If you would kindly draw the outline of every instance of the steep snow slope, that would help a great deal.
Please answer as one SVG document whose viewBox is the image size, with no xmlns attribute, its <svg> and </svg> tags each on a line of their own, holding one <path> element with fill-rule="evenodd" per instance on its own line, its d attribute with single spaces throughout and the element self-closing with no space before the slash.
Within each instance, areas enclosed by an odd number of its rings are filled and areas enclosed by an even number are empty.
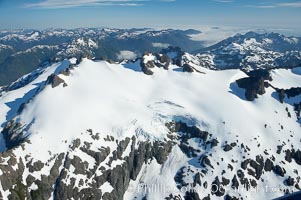
<svg viewBox="0 0 301 200">
<path fill-rule="evenodd" d="M 1 118 L 2 129 L 12 117 L 14 122 L 21 124 L 16 132 L 29 139 L 23 144 L 3 154 L 0 166 L 1 194 L 4 199 L 10 195 L 16 195 L 2 175 L 8 175 L 14 171 L 21 176 L 14 187 L 25 189 L 25 196 L 40 195 L 46 186 L 45 177 L 49 177 L 47 182 L 49 189 L 45 198 L 72 198 L 77 199 L 89 193 L 86 189 L 95 189 L 93 198 L 120 199 L 124 192 L 115 183 L 120 179 L 127 179 L 125 166 L 130 165 L 128 160 L 133 154 L 135 166 L 141 166 L 129 177 L 133 181 L 123 183 L 121 188 L 128 189 L 123 198 L 132 200 L 136 195 L 140 200 L 145 196 L 149 199 L 163 199 L 171 195 L 186 197 L 191 194 L 186 192 L 187 186 L 194 183 L 196 174 L 200 175 L 201 184 L 196 184 L 195 189 L 199 191 L 200 198 L 210 195 L 212 199 L 223 199 L 227 195 L 251 199 L 269 199 L 283 195 L 284 191 L 270 192 L 271 189 L 285 186 L 287 179 L 292 176 L 298 185 L 296 170 L 300 169 L 299 160 L 293 155 L 293 160 L 289 161 L 285 159 L 286 153 L 282 151 L 276 153 L 281 145 L 283 150 L 301 146 L 300 126 L 293 105 L 279 102 L 272 87 L 267 88 L 265 94 L 251 102 L 244 99 L 244 90 L 238 87 L 235 81 L 248 76 L 240 70 L 213 71 L 194 65 L 201 73 L 184 73 L 177 65 L 170 65 L 169 70 L 154 67 L 152 77 L 142 73 L 138 62 L 134 63 L 110 64 L 104 61 L 92 61 L 85 58 L 78 66 L 72 69 L 68 75 L 59 73 L 69 67 L 70 61 L 55 64 L 45 69 L 37 79 L 23 87 L 3 94 L 1 98 Z M 155 146 L 157 140 L 163 143 L 174 142 L 170 152 L 166 154 L 166 159 L 153 159 L 139 160 L 139 155 L 144 155 L 142 147 L 149 142 Z M 300 85 L 300 76 L 293 71 L 274 70 L 272 85 L 285 88 Z M 227 189 L 223 194 L 210 192 L 210 185 L 219 185 L 215 179 L 232 182 L 224 185 Z M 56 77 L 66 83 L 53 87 L 45 83 L 51 73 L 60 74 Z M 171 127 L 181 125 L 208 132 L 208 137 L 196 137 L 194 132 L 187 128 L 178 130 Z M 263 170 L 262 161 L 271 160 L 275 167 L 270 170 Z M 168 192 L 148 190 L 151 185 L 170 188 Z M 240 181 L 238 192 L 230 190 L 234 177 Z M 100 159 L 92 156 L 96 152 L 100 152 Z M 22 103 L 27 103 L 19 113 L 18 110 Z M 250 189 L 257 186 L 260 190 L 255 192 Z M 301 95 L 294 98 L 301 103 Z M 59 172 L 57 176 L 53 175 L 54 170 Z M 7 168 L 13 162 L 13 168 Z M 115 173 L 121 167 L 123 171 Z M 288 118 L 288 112 L 293 114 Z M 125 146 L 121 141 L 127 141 Z M 30 175 L 33 181 L 28 181 Z M 267 186 L 270 191 L 264 191 Z M 217 141 L 215 146 L 212 141 Z"/>
<path fill-rule="evenodd" d="M 33 72 L 21 78 L 11 85 L 19 89 L 4 92 L 3 90 L 0 96 L 0 114 L 1 112 L 0 121 L 0 131 L 2 131 L 5 123 L 10 120 L 18 114 L 18 110 L 23 103 L 27 103 L 30 99 L 34 97 L 45 83 L 48 77 L 52 74 L 57 74 L 66 68 L 69 67 L 70 61 L 66 60 L 61 63 L 56 63 L 51 66 L 47 66 L 43 68 L 40 68 Z M 1 145 L 0 146 L 1 151 L 4 151 L 5 147 L 3 142 L 3 138 L 1 138 L 0 141 Z M 24 85 L 23 81 L 30 77 L 34 77 L 29 83 Z"/>
</svg>

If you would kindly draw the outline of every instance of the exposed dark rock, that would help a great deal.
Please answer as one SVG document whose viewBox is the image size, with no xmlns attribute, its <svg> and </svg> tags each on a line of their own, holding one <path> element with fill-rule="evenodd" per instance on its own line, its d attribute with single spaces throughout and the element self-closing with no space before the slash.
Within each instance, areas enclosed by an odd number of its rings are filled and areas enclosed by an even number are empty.
<svg viewBox="0 0 301 200">
<path fill-rule="evenodd" d="M 265 162 L 264 169 L 266 171 L 272 171 L 274 167 L 274 166 L 273 162 L 269 159 L 268 158 Z"/>
<path fill-rule="evenodd" d="M 252 179 L 250 182 L 251 185 L 254 189 L 257 185 L 257 184 L 256 180 Z"/>
<path fill-rule="evenodd" d="M 174 179 L 177 184 L 177 188 L 180 189 L 183 187 L 188 185 L 183 179 L 185 176 L 185 171 L 183 171 L 187 168 L 185 167 L 181 167 L 183 168 L 180 168 L 178 172 L 176 174 L 174 178 Z"/>
<path fill-rule="evenodd" d="M 206 141 L 209 133 L 201 130 L 195 126 L 188 126 L 187 124 L 180 121 L 178 122 L 173 121 L 166 124 L 167 127 L 170 131 L 175 133 L 176 132 L 187 133 L 187 134 L 181 135 L 181 140 L 182 138 L 183 142 L 187 142 L 188 139 L 193 138 L 199 138 L 203 140 L 204 141 Z M 188 133 L 190 135 L 187 135 Z"/>
<path fill-rule="evenodd" d="M 239 200 L 239 198 L 234 197 L 227 194 L 224 199 L 225 200 Z"/>
<path fill-rule="evenodd" d="M 209 160 L 208 156 L 205 155 L 200 158 L 200 162 L 201 166 L 205 167 L 208 166 L 212 168 L 213 170 L 214 168 L 211 164 L 210 160 Z"/>
<path fill-rule="evenodd" d="M 195 174 L 194 179 L 194 185 L 195 187 L 197 183 L 198 185 L 201 186 L 202 186 L 201 180 L 201 176 L 199 172 Z"/>
<path fill-rule="evenodd" d="M 71 147 L 72 150 L 74 150 L 80 146 L 81 142 L 81 140 L 79 139 L 75 139 L 73 142 L 72 146 Z"/>
<path fill-rule="evenodd" d="M 285 90 L 283 89 L 279 89 L 281 90 L 277 90 L 279 97 L 279 101 L 282 103 L 284 103 L 285 94 Z"/>
<path fill-rule="evenodd" d="M 147 75 L 153 75 L 153 72 L 147 67 L 146 66 L 144 63 L 142 64 L 141 65 L 142 71 Z"/>
<path fill-rule="evenodd" d="M 30 172 L 40 171 L 45 165 L 49 166 L 50 161 L 56 159 L 52 167 L 49 174 L 43 174 L 40 180 L 36 180 L 34 176 L 30 175 L 26 176 L 26 185 L 23 184 L 21 180 L 25 168 L 22 159 L 17 160 L 11 150 L 1 154 L 0 159 L 8 157 L 7 165 L 0 165 L 0 171 L 4 174 L 0 176 L 2 188 L 11 192 L 9 199 L 50 199 L 52 192 L 54 199 L 73 199 L 77 200 L 82 199 L 122 199 L 130 181 L 130 179 L 135 180 L 141 169 L 143 164 L 152 159 L 156 159 L 159 164 L 164 163 L 174 144 L 170 141 L 162 142 L 157 141 L 153 143 L 147 142 L 140 142 L 136 145 L 136 138 L 132 137 L 118 142 L 118 147 L 112 154 L 112 159 L 123 159 L 123 163 L 110 170 L 106 170 L 105 168 L 101 168 L 102 175 L 98 176 L 94 172 L 99 166 L 109 155 L 111 151 L 110 148 L 99 148 L 99 151 L 91 150 L 91 143 L 83 142 L 79 139 L 75 139 L 70 146 L 70 151 L 80 151 L 95 159 L 94 167 L 88 167 L 90 163 L 75 155 L 69 156 L 69 153 L 65 154 L 53 155 L 47 163 L 39 161 L 32 162 L 29 155 L 24 159 L 28 160 L 26 166 Z M 73 169 L 72 173 L 76 175 L 80 174 L 87 178 L 94 180 L 89 184 L 89 188 L 80 190 L 75 186 L 76 182 L 75 178 L 70 178 L 67 185 L 66 182 L 70 174 L 71 165 Z M 114 189 L 111 193 L 107 193 L 103 194 L 99 188 L 106 181 L 110 183 Z M 123 152 L 127 149 L 130 144 L 130 154 L 123 158 Z M 78 184 L 82 186 L 87 183 L 87 180 L 81 179 Z M 29 191 L 29 187 L 33 184 L 37 185 L 37 189 Z M 95 135 L 91 130 L 87 131 L 92 139 Z M 114 141 L 114 138 L 110 138 L 110 141 Z"/>
<path fill-rule="evenodd" d="M 211 194 L 214 195 L 219 196 L 219 197 L 224 195 L 225 193 L 225 189 L 223 188 L 221 183 L 220 182 L 218 176 L 217 178 L 216 176 L 215 181 L 212 182 L 212 187 Z"/>
<path fill-rule="evenodd" d="M 231 170 L 232 172 L 233 170 L 233 166 L 230 164 L 228 164 L 227 168 Z"/>
<path fill-rule="evenodd" d="M 179 146 L 183 153 L 185 153 L 186 156 L 190 158 L 193 157 L 197 157 L 197 153 L 196 155 L 197 150 L 190 146 L 185 143 L 181 142 Z"/>
<path fill-rule="evenodd" d="M 155 141 L 152 150 L 152 154 L 155 158 L 159 164 L 163 164 L 167 157 L 171 151 L 172 150 L 173 144 L 171 141 L 169 141 L 165 143 L 157 141 Z"/>
<path fill-rule="evenodd" d="M 61 84 L 63 84 L 63 87 L 66 87 L 67 85 L 64 80 L 59 77 L 58 75 L 53 74 L 48 77 L 46 82 L 48 83 L 46 84 L 51 84 L 52 86 L 52 88 L 54 88 L 60 85 Z"/>
<path fill-rule="evenodd" d="M 286 153 L 285 156 L 285 160 L 289 162 L 292 162 L 292 156 L 293 156 L 290 150 L 286 150 L 285 153 Z"/>
<path fill-rule="evenodd" d="M 169 59 L 172 59 L 172 63 L 177 66 L 182 67 L 182 56 L 184 55 L 184 51 L 179 47 L 175 47 L 169 46 L 168 48 L 164 49 L 159 53 L 164 54 L 168 54 L 172 53 L 176 55 L 175 56 Z"/>
<path fill-rule="evenodd" d="M 299 87 L 293 88 L 293 87 L 289 89 L 276 89 L 276 91 L 278 92 L 279 98 L 279 100 L 282 104 L 284 101 L 284 99 L 287 95 L 287 98 L 291 98 L 297 96 L 301 94 L 301 87 Z"/>
<path fill-rule="evenodd" d="M 169 56 L 165 54 L 161 55 L 160 54 L 156 54 L 157 60 L 160 62 L 156 63 L 156 66 L 161 67 L 162 67 L 166 70 L 170 69 L 169 68 L 170 62 L 171 62 Z"/>
<path fill-rule="evenodd" d="M 181 67 L 183 67 L 183 72 L 187 72 L 191 73 L 195 71 L 194 70 L 193 67 L 188 64 L 185 64 Z"/>
<path fill-rule="evenodd" d="M 260 77 L 261 78 L 255 77 L 246 77 L 248 78 L 243 78 L 236 81 L 237 85 L 241 88 L 245 89 L 245 96 L 247 100 L 252 101 L 260 95 L 263 95 L 265 92 L 265 83 L 264 78 Z"/>
<path fill-rule="evenodd" d="M 41 162 L 41 161 L 37 161 L 32 164 L 34 165 L 31 165 L 28 163 L 29 164 L 25 166 L 29 169 L 29 172 L 34 173 L 32 172 L 39 171 L 44 167 L 44 163 Z"/>
<path fill-rule="evenodd" d="M 295 87 L 297 88 L 291 87 L 293 88 L 287 89 L 286 88 L 285 93 L 289 99 L 290 98 L 297 96 L 301 94 L 301 87 Z"/>
<path fill-rule="evenodd" d="M 185 195 L 185 200 L 201 200 L 199 197 L 198 193 L 197 193 L 193 191 L 187 191 Z"/>
<path fill-rule="evenodd" d="M 277 148 L 277 149 L 276 153 L 279 154 L 281 153 L 283 146 L 282 145 L 278 145 Z"/>
<path fill-rule="evenodd" d="M 255 174 L 254 176 L 258 181 L 261 176 L 263 171 L 264 165 L 264 161 L 262 156 L 256 156 L 256 161 L 252 160 L 250 160 L 250 166 L 255 170 Z"/>
<path fill-rule="evenodd" d="M 241 168 L 245 170 L 246 170 L 249 163 L 250 163 L 250 159 L 246 159 L 248 160 L 244 160 L 241 164 Z"/>
<path fill-rule="evenodd" d="M 224 177 L 222 177 L 222 184 L 223 186 L 227 186 L 230 182 L 230 180 Z"/>
<path fill-rule="evenodd" d="M 282 177 L 284 177 L 284 176 L 286 172 L 286 170 L 278 165 L 276 165 L 273 169 L 274 173 Z"/>
<path fill-rule="evenodd" d="M 141 60 L 140 65 L 143 72 L 147 75 L 153 75 L 153 71 L 151 71 L 151 68 L 153 68 L 157 65 L 155 65 L 155 61 L 154 60 L 150 60 L 146 61 L 144 58 L 144 56 L 149 56 L 153 54 L 146 52 L 145 52 Z"/>
<path fill-rule="evenodd" d="M 236 143 L 234 142 L 230 144 L 231 147 L 235 147 L 236 145 Z"/>
<path fill-rule="evenodd" d="M 292 152 L 292 156 L 295 161 L 298 165 L 301 165 L 301 151 L 298 149 L 297 151 L 293 150 Z"/>
<path fill-rule="evenodd" d="M 182 63 L 181 59 L 177 58 L 174 58 L 173 60 L 173 64 L 178 66 L 181 67 L 182 67 Z"/>
<path fill-rule="evenodd" d="M 243 171 L 242 170 L 238 170 L 237 173 L 237 175 L 239 179 L 242 186 L 247 190 L 251 189 L 250 188 L 250 184 L 248 179 L 244 177 L 246 176 L 245 175 Z"/>
<path fill-rule="evenodd" d="M 223 150 L 226 152 L 227 152 L 233 149 L 231 145 L 227 144 L 225 145 Z"/>
<path fill-rule="evenodd" d="M 23 135 L 24 126 L 18 122 L 13 121 L 15 120 L 10 120 L 12 121 L 7 122 L 4 127 L 1 133 L 2 133 L 5 141 L 6 147 L 7 149 L 11 149 L 19 145 L 25 141 L 26 139 Z"/>
<path fill-rule="evenodd" d="M 287 186 L 294 186 L 295 182 L 294 177 L 293 179 L 290 175 L 284 182 Z"/>
<path fill-rule="evenodd" d="M 211 141 L 207 141 L 206 145 L 207 144 L 208 144 L 212 145 L 209 147 L 212 148 L 218 145 L 219 141 L 216 139 L 212 139 Z"/>
</svg>

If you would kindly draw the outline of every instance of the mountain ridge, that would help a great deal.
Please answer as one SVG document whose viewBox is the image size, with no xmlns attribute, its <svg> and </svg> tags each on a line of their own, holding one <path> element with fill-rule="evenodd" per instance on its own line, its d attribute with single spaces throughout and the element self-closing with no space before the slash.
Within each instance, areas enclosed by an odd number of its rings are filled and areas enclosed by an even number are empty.
<svg viewBox="0 0 301 200">
<path fill-rule="evenodd" d="M 261 34 L 253 32 L 249 32 L 243 35 L 241 34 L 236 34 L 235 36 L 228 38 L 212 46 L 202 50 L 194 51 L 196 57 L 200 60 L 199 63 L 208 68 L 225 69 L 231 69 L 240 68 L 245 70 L 249 70 L 263 68 L 283 67 L 301 65 L 301 42 L 300 38 L 294 37 L 289 37 L 276 33 L 265 33 Z"/>
<path fill-rule="evenodd" d="M 5 135 L 5 142 L 13 145 L 0 155 L 0 179 L 1 183 L 0 192 L 3 198 L 10 198 L 79 199 L 87 198 L 98 199 L 132 199 L 136 197 L 140 199 L 189 198 L 194 197 L 212 199 L 237 198 L 275 198 L 283 195 L 286 191 L 268 192 L 261 190 L 256 193 L 252 192 L 255 187 L 262 188 L 284 187 L 292 191 L 300 189 L 297 170 L 301 162 L 299 148 L 300 115 L 295 104 L 300 102 L 300 91 L 293 89 L 300 86 L 300 67 L 292 69 L 273 69 L 269 72 L 271 79 L 264 73 L 259 72 L 248 74 L 238 69 L 215 71 L 191 63 L 191 71 L 181 60 L 181 65 L 177 66 L 177 58 L 184 54 L 178 48 L 173 52 L 163 52 L 171 59 L 169 64 L 162 54 L 147 53 L 140 60 L 117 63 L 84 58 L 80 61 L 73 59 L 49 65 L 22 78 L 12 86 L 12 90 L 3 91 L 1 98 L 1 135 Z M 256 88 L 244 88 L 236 81 L 249 78 L 253 81 L 252 77 L 259 77 L 254 81 L 262 80 L 259 85 L 264 92 L 258 92 Z M 151 192 L 150 187 L 154 184 L 173 189 L 168 193 L 160 191 Z M 257 97 L 248 101 L 246 95 L 248 90 L 255 91 Z M 207 190 L 213 185 L 218 186 L 218 193 Z M 143 66 L 152 71 L 152 75 L 145 74 Z M 198 193 L 187 190 L 188 186 L 194 188 Z M 245 192 L 235 192 L 236 188 Z M 140 190 L 143 185 L 146 189 Z"/>
</svg>

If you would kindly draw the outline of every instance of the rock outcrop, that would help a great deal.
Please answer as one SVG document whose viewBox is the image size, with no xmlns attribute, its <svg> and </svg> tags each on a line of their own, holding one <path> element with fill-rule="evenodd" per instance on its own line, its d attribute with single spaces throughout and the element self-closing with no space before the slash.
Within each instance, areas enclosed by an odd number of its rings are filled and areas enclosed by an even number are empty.
<svg viewBox="0 0 301 200">
<path fill-rule="evenodd" d="M 46 84 L 51 84 L 52 88 L 54 88 L 60 85 L 61 84 L 63 84 L 63 87 L 66 87 L 67 85 L 64 80 L 57 75 L 55 74 L 53 74 L 49 76 L 46 82 L 48 83 Z"/>
<path fill-rule="evenodd" d="M 278 93 L 280 102 L 283 103 L 284 103 L 284 99 L 285 97 L 290 98 L 292 98 L 296 96 L 301 95 L 301 87 L 293 87 L 289 89 L 276 89 L 277 93 Z"/>
<path fill-rule="evenodd" d="M 245 96 L 247 100 L 252 101 L 256 98 L 258 98 L 258 95 L 263 95 L 265 92 L 265 83 L 264 78 L 250 77 L 246 77 L 248 78 L 243 78 L 236 81 L 237 85 L 241 88 L 245 89 Z"/>
<path fill-rule="evenodd" d="M 161 68 L 165 68 L 163 69 L 168 70 L 171 62 L 169 56 L 166 54 L 154 54 L 146 52 L 141 59 L 140 65 L 143 72 L 147 75 L 152 75 L 153 73 L 152 69 L 156 67 Z"/>
<path fill-rule="evenodd" d="M 24 126 L 21 124 L 12 120 L 8 122 L 7 122 L 4 127 L 1 133 L 2 134 L 5 141 L 6 147 L 7 149 L 11 149 L 19 145 L 25 141 L 24 134 L 23 135 Z"/>
</svg>

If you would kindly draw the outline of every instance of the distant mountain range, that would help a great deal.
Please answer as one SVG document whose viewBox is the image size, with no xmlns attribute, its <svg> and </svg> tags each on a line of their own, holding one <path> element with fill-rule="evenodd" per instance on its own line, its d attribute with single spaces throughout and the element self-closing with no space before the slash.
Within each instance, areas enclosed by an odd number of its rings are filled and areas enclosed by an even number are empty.
<svg viewBox="0 0 301 200">
<path fill-rule="evenodd" d="M 262 68 L 283 67 L 301 65 L 301 38 L 295 37 L 289 37 L 276 33 L 270 33 L 260 34 L 253 32 L 249 32 L 244 35 L 238 34 L 207 48 L 201 49 L 194 52 L 201 65 L 208 68 L 219 69 L 235 69 L 239 68 L 247 70 Z"/>
<path fill-rule="evenodd" d="M 0 85 L 7 85 L 14 81 L 23 75 L 28 73 L 46 63 L 51 63 L 74 57 L 79 58 L 83 57 L 114 60 L 115 61 L 120 61 L 124 59 L 134 59 L 147 51 L 153 51 L 157 52 L 170 46 L 180 47 L 182 53 L 181 60 L 187 64 L 192 63 L 207 68 L 220 70 L 225 69 L 241 69 L 246 70 L 296 66 L 300 65 L 301 61 L 301 39 L 297 37 L 288 37 L 275 33 L 270 33 L 260 34 L 253 32 L 249 32 L 243 35 L 239 34 L 224 40 L 210 47 L 204 47 L 205 42 L 192 40 L 191 35 L 200 33 L 200 31 L 191 29 L 187 30 L 175 30 L 171 29 L 165 30 L 139 29 L 89 29 L 82 28 L 69 30 L 65 29 L 50 29 L 42 31 L 31 30 L 9 31 L 0 31 Z"/>
<path fill-rule="evenodd" d="M 89 29 L 82 28 L 73 30 L 61 29 L 50 29 L 42 31 L 30 30 L 0 31 L 0 85 L 5 85 L 10 83 L 25 74 L 30 72 L 46 62 L 60 61 L 66 58 L 75 57 L 79 58 L 83 56 L 90 57 L 105 58 L 115 60 L 121 60 L 129 56 L 119 53 L 124 51 L 132 53 L 132 55 L 141 55 L 146 51 L 158 51 L 169 46 L 178 46 L 189 52 L 197 49 L 203 46 L 203 42 L 190 40 L 192 39 L 188 35 L 200 33 L 201 32 L 192 29 L 183 31 L 170 29 L 166 30 L 140 29 Z"/>
</svg>

